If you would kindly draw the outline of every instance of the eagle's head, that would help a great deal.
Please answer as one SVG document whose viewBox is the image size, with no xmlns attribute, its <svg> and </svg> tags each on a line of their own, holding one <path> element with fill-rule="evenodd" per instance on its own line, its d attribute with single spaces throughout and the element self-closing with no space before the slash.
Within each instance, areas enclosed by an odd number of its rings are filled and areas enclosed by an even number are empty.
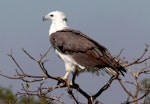
<svg viewBox="0 0 150 104">
<path fill-rule="evenodd" d="M 54 11 L 47 14 L 47 15 L 43 17 L 43 21 L 47 20 L 51 20 L 52 22 L 55 21 L 67 21 L 67 19 L 64 13 L 60 11 Z"/>
<path fill-rule="evenodd" d="M 61 30 L 68 28 L 67 23 L 67 19 L 64 13 L 59 11 L 54 11 L 47 14 L 47 15 L 43 17 L 43 21 L 48 20 L 52 21 L 52 23 L 49 30 L 49 36 L 53 33 L 58 31 Z"/>
</svg>

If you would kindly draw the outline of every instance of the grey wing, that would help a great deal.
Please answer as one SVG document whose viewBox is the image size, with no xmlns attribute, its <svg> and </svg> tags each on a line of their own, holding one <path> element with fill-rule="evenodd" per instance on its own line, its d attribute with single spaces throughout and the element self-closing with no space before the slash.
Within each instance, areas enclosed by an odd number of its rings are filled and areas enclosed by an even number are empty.
<svg viewBox="0 0 150 104">
<path fill-rule="evenodd" d="M 109 67 L 116 71 L 124 71 L 125 73 L 125 69 L 120 65 L 119 64 L 104 46 L 101 45 L 92 39 L 80 32 L 75 30 L 63 30 L 52 34 L 50 38 L 50 40 L 54 48 L 55 48 L 59 51 L 64 54 L 67 54 L 72 55 L 72 56 L 77 63 L 84 66 L 89 67 L 96 67 L 94 66 L 101 68 Z"/>
</svg>

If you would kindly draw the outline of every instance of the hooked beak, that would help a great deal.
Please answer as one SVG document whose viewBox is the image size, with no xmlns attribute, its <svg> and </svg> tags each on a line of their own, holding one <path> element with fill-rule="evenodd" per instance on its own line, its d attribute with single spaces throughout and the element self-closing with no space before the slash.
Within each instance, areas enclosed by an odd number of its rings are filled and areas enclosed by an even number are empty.
<svg viewBox="0 0 150 104">
<path fill-rule="evenodd" d="M 44 21 L 48 20 L 45 15 L 44 17 L 43 15 L 43 21 Z"/>
</svg>

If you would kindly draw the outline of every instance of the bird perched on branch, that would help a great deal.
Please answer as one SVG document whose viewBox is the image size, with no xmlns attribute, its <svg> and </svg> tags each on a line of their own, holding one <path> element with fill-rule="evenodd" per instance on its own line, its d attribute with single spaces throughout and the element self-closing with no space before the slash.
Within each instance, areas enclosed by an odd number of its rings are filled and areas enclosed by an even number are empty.
<svg viewBox="0 0 150 104">
<path fill-rule="evenodd" d="M 114 75 L 112 76 L 117 76 L 120 74 L 124 75 L 124 71 L 125 73 L 126 71 L 123 66 L 120 65 L 118 61 L 114 58 L 104 46 L 97 42 L 92 39 L 86 35 L 79 31 L 72 29 L 67 26 L 67 19 L 64 13 L 59 11 L 54 11 L 47 14 L 47 15 L 43 17 L 43 21 L 48 20 L 49 20 L 52 22 L 49 30 L 49 35 L 50 41 L 56 53 L 64 62 L 66 70 L 66 74 L 61 78 L 64 80 L 68 80 L 68 77 L 71 72 L 73 74 L 73 78 L 72 80 L 74 81 L 77 74 L 78 74 L 81 72 L 90 72 L 95 73 L 101 71 L 99 70 L 103 70 L 109 74 Z"/>
</svg>

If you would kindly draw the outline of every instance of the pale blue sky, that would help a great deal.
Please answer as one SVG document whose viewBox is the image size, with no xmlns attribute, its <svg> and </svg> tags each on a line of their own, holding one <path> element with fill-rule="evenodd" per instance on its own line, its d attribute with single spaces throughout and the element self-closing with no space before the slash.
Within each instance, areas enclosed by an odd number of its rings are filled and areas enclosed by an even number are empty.
<svg viewBox="0 0 150 104">
<path fill-rule="evenodd" d="M 146 43 L 150 44 L 150 0 L 109 0 L 105 1 L 99 0 L 93 0 L 89 1 L 85 0 L 76 0 L 72 1 L 60 0 L 61 1 L 55 0 L 18 0 L 1 0 L 0 3 L 0 72 L 11 75 L 16 71 L 13 70 L 17 67 L 9 59 L 6 54 L 10 52 L 11 48 L 13 51 L 15 56 L 19 62 L 25 69 L 28 72 L 36 74 L 40 74 L 40 71 L 34 71 L 36 68 L 30 60 L 22 53 L 21 48 L 24 48 L 30 52 L 34 56 L 38 58 L 40 53 L 44 52 L 48 49 L 50 45 L 48 35 L 48 33 L 50 22 L 42 22 L 42 17 L 49 12 L 54 10 L 58 10 L 62 11 L 67 15 L 68 19 L 68 24 L 71 28 L 79 30 L 83 32 L 108 48 L 112 54 L 118 54 L 121 49 L 125 48 L 123 55 L 130 60 L 138 56 L 143 50 L 145 42 Z M 105 104 L 109 104 L 113 102 L 115 104 L 119 104 L 120 102 L 125 100 L 126 96 L 120 97 L 123 92 L 118 84 L 114 82 L 110 88 L 103 95 L 99 97 Z M 64 66 L 62 62 L 57 57 L 52 50 L 49 54 L 48 59 L 51 61 L 46 65 L 50 73 L 57 76 L 63 76 L 65 72 Z M 90 74 L 82 74 L 76 79 L 82 85 L 90 86 L 86 88 L 91 94 L 97 88 L 96 84 L 100 82 L 100 86 L 107 81 L 96 80 L 98 79 L 94 75 L 94 82 Z M 0 81 L 1 85 L 5 86 L 12 85 L 15 91 L 20 88 L 20 82 L 6 79 L 0 77 Z M 117 95 L 112 97 L 109 95 Z M 99 78 L 106 78 L 100 76 Z M 112 98 L 109 101 L 108 98 Z M 90 85 L 94 85 L 93 87 Z"/>
</svg>

